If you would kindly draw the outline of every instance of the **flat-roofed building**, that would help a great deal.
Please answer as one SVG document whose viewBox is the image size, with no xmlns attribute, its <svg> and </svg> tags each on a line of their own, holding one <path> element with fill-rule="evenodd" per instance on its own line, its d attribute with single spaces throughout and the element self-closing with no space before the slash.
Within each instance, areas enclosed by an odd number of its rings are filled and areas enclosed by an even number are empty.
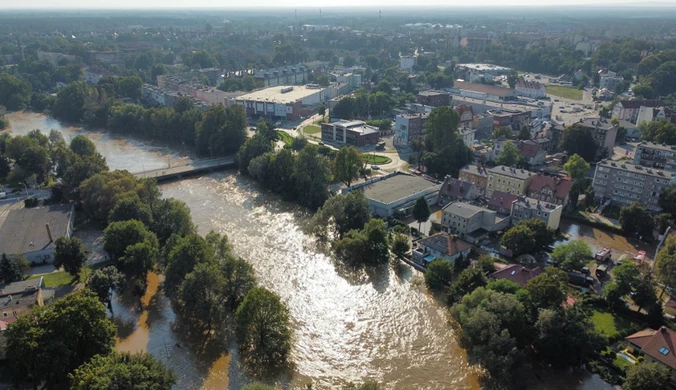
<svg viewBox="0 0 676 390">
<path fill-rule="evenodd" d="M 450 90 L 452 93 L 471 98 L 497 101 L 512 100 L 516 97 L 515 90 L 507 88 L 479 83 L 473 83 L 457 80 L 456 79 L 453 86 Z"/>
<path fill-rule="evenodd" d="M 607 119 L 599 118 L 585 118 L 580 120 L 574 124 L 590 129 L 594 140 L 597 146 L 597 150 L 596 157 L 599 159 L 607 157 L 612 157 L 619 126 L 611 124 Z"/>
<path fill-rule="evenodd" d="M 301 106 L 307 106 L 318 105 L 324 102 L 328 99 L 327 89 L 319 86 L 310 84 L 303 86 L 279 86 L 271 87 L 252 92 L 235 98 L 234 103 L 242 106 L 249 117 L 265 117 L 271 119 L 279 119 L 293 121 L 300 119 Z M 231 101 L 227 103 L 230 105 Z"/>
<path fill-rule="evenodd" d="M 640 203 L 650 210 L 657 212 L 661 211 L 659 204 L 659 197 L 665 187 L 676 181 L 676 173 L 631 164 L 612 161 L 602 160 L 596 166 L 593 182 L 593 186 L 595 193 L 595 198 L 601 202 L 608 202 L 619 207 L 636 202 Z"/>
<path fill-rule="evenodd" d="M 432 90 L 418 92 L 417 98 L 417 103 L 423 105 L 436 107 L 443 106 L 449 106 L 451 103 L 451 95 L 445 92 Z"/>
<path fill-rule="evenodd" d="M 514 225 L 521 221 L 531 219 L 536 219 L 541 220 L 547 224 L 547 227 L 555 231 L 559 228 L 560 221 L 563 207 L 558 205 L 523 196 L 524 197 L 519 197 L 513 202 L 511 211 L 512 223 Z"/>
<path fill-rule="evenodd" d="M 509 167 L 507 166 L 496 166 L 488 170 L 488 182 L 486 191 L 486 195 L 490 197 L 494 191 L 499 191 L 511 193 L 517 195 L 525 195 L 528 187 L 536 174 L 527 170 Z"/>
<path fill-rule="evenodd" d="M 676 171 L 676 146 L 672 146 L 650 142 L 642 142 L 637 145 L 634 155 L 634 164 L 646 167 L 665 170 L 672 172 Z"/>
<path fill-rule="evenodd" d="M 421 177 L 398 172 L 392 174 L 371 180 L 351 187 L 344 191 L 360 190 L 363 191 L 365 196 L 368 200 L 371 211 L 376 215 L 386 218 L 392 216 L 398 218 L 404 218 L 411 215 L 413 207 L 417 199 L 424 196 L 429 204 L 436 204 L 438 200 L 439 191 L 442 185 L 438 183 L 425 179 Z"/>
<path fill-rule="evenodd" d="M 422 138 L 424 135 L 425 124 L 430 114 L 406 114 L 404 115 L 397 115 L 395 118 L 395 128 L 394 143 L 402 145 L 408 145 L 414 140 Z"/>
<path fill-rule="evenodd" d="M 451 234 L 455 234 L 459 237 L 473 243 L 478 241 L 482 237 L 489 232 L 493 232 L 505 229 L 509 226 L 509 216 L 503 216 L 492 210 L 468 203 L 462 202 L 452 202 L 443 208 L 442 215 L 442 229 Z"/>
<path fill-rule="evenodd" d="M 262 82 L 265 87 L 273 87 L 282 85 L 299 84 L 303 84 L 307 82 L 308 71 L 306 67 L 300 63 L 296 65 L 292 65 L 269 69 L 257 70 L 254 75 L 255 79 Z"/>
<path fill-rule="evenodd" d="M 322 123 L 321 130 L 321 137 L 323 142 L 334 142 L 348 145 L 357 146 L 374 145 L 378 143 L 379 137 L 379 129 L 373 126 L 368 125 L 362 121 L 356 120 L 354 121 L 341 121 L 330 123 Z"/>
</svg>

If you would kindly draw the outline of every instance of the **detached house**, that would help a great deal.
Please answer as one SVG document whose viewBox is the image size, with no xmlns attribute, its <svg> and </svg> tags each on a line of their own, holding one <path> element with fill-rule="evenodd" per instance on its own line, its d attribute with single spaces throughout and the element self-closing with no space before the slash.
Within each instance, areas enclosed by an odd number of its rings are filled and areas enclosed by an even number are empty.
<svg viewBox="0 0 676 390">
<path fill-rule="evenodd" d="M 528 163 L 532 166 L 544 165 L 546 155 L 546 151 L 542 148 L 541 148 L 539 143 L 532 140 L 528 140 L 521 142 L 519 147 L 522 155 L 527 159 Z"/>
<path fill-rule="evenodd" d="M 569 199 L 569 195 L 573 185 L 572 181 L 562 179 L 558 177 L 548 176 L 538 174 L 532 180 L 527 190 L 528 197 L 538 200 L 551 203 L 565 207 L 567 206 Z"/>
<path fill-rule="evenodd" d="M 655 362 L 663 364 L 671 370 L 671 378 L 672 384 L 676 382 L 676 332 L 664 326 L 657 330 L 648 328 L 633 334 L 625 338 L 636 353 L 643 356 L 646 362 Z"/>
<path fill-rule="evenodd" d="M 418 241 L 418 246 L 413 252 L 412 260 L 416 263 L 426 267 L 431 262 L 437 259 L 443 259 L 454 263 L 456 259 L 462 256 L 468 256 L 472 248 L 470 244 L 446 233 L 442 232 Z"/>
</svg>

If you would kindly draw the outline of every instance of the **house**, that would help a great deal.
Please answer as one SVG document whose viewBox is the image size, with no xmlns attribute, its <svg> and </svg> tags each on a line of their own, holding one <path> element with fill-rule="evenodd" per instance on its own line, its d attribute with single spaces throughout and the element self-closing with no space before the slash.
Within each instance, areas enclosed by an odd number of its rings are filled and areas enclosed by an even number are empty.
<svg viewBox="0 0 676 390">
<path fill-rule="evenodd" d="M 639 125 L 643 122 L 651 122 L 660 120 L 665 119 L 669 120 L 671 118 L 672 114 L 668 107 L 655 107 L 641 106 L 639 110 L 638 115 L 636 120 L 636 124 Z"/>
<path fill-rule="evenodd" d="M 619 120 L 625 120 L 629 121 L 633 123 L 637 123 L 639 111 L 642 107 L 652 107 L 652 108 L 660 106 L 663 104 L 661 100 L 654 100 L 645 99 L 641 100 L 622 100 L 615 104 L 613 107 L 612 115 Z"/>
<path fill-rule="evenodd" d="M 536 81 L 530 81 L 523 79 L 519 79 L 516 84 L 515 88 L 517 95 L 524 96 L 537 99 L 546 97 L 545 85 L 540 83 Z"/>
<path fill-rule="evenodd" d="M 25 257 L 32 264 L 52 263 L 55 246 L 55 241 L 61 237 L 71 237 L 75 213 L 73 205 L 67 205 L 52 205 L 36 208 L 24 208 L 10 211 L 0 229 L 0 253 L 4 253 L 11 257 L 20 255 Z"/>
<path fill-rule="evenodd" d="M 478 242 L 482 238 L 489 232 L 493 232 L 506 229 L 509 225 L 509 216 L 499 216 L 495 211 L 468 203 L 462 202 L 452 202 L 443 208 L 442 213 L 442 228 L 445 232 L 456 234 L 461 238 L 472 243 Z"/>
<path fill-rule="evenodd" d="M 468 165 L 460 169 L 459 174 L 459 179 L 465 181 L 469 182 L 475 185 L 480 195 L 482 195 L 485 193 L 487 185 L 488 177 L 486 168 L 482 166 L 472 165 Z"/>
<path fill-rule="evenodd" d="M 354 146 L 377 145 L 379 138 L 379 129 L 373 126 L 367 125 L 365 122 L 357 120 L 353 121 L 344 121 L 340 121 L 331 123 L 322 123 L 321 128 L 321 137 L 323 142 L 333 142 Z"/>
<path fill-rule="evenodd" d="M 615 72 L 609 71 L 604 72 L 599 70 L 600 81 L 599 79 L 599 89 L 607 89 L 613 91 L 614 89 L 619 83 L 624 82 L 624 78 L 622 76 L 618 76 Z"/>
<path fill-rule="evenodd" d="M 385 176 L 381 176 L 353 186 L 344 190 L 343 193 L 355 190 L 362 190 L 367 199 L 372 213 L 385 218 L 389 217 L 404 218 L 411 215 L 413 207 L 417 199 L 424 196 L 429 204 L 436 204 L 438 201 L 439 192 L 441 188 L 441 184 L 425 179 L 423 177 L 405 174 L 400 172 L 396 172 Z"/>
<path fill-rule="evenodd" d="M 488 155 L 489 161 L 495 161 L 498 157 L 504 148 L 504 146 L 508 143 L 514 143 L 514 141 L 505 137 L 506 136 L 500 136 L 500 137 L 494 140 L 493 143 L 493 147 L 489 156 Z"/>
<path fill-rule="evenodd" d="M 601 118 L 584 118 L 579 120 L 576 124 L 577 125 L 590 129 L 593 138 L 597 146 L 596 158 L 599 159 L 607 157 L 612 157 L 617 134 L 619 129 L 619 125 L 610 123 L 607 119 Z"/>
<path fill-rule="evenodd" d="M 508 167 L 506 166 L 497 166 L 488 170 L 488 182 L 486 192 L 486 196 L 491 196 L 494 191 L 500 191 L 507 192 L 518 195 L 525 195 L 527 189 L 536 174 L 526 170 Z"/>
<path fill-rule="evenodd" d="M 489 200 L 487 205 L 489 209 L 497 212 L 501 214 L 505 214 L 507 215 L 511 214 L 512 204 L 520 197 L 517 195 L 500 191 L 494 191 Z"/>
<path fill-rule="evenodd" d="M 558 230 L 562 213 L 562 206 L 523 196 L 518 198 L 512 205 L 511 216 L 512 224 L 515 225 L 524 220 L 533 219 L 539 219 L 546 223 L 547 227 L 554 231 Z"/>
<path fill-rule="evenodd" d="M 526 159 L 531 166 L 536 166 L 544 164 L 546 155 L 546 151 L 540 147 L 539 143 L 532 140 L 524 140 L 519 146 L 520 152 Z"/>
<path fill-rule="evenodd" d="M 449 93 L 439 91 L 431 90 L 419 92 L 416 99 L 418 104 L 435 107 L 444 106 L 449 106 L 451 103 L 451 97 Z"/>
<path fill-rule="evenodd" d="M 46 300 L 50 300 L 53 295 L 53 290 L 43 291 L 43 278 L 41 278 L 11 283 L 11 284 L 0 285 L 0 359 L 5 359 L 5 352 L 6 342 L 4 333 L 8 325 L 16 321 L 18 317 L 30 311 L 33 306 L 43 306 Z"/>
<path fill-rule="evenodd" d="M 479 196 L 479 192 L 476 186 L 471 182 L 460 179 L 453 178 L 449 175 L 447 175 L 439 193 L 439 205 L 444 206 L 452 201 L 467 200 L 474 200 Z"/>
<path fill-rule="evenodd" d="M 496 280 L 502 279 L 506 279 L 513 282 L 518 284 L 522 289 L 527 284 L 529 280 L 543 273 L 543 271 L 541 268 L 537 267 L 533 269 L 529 269 L 517 264 L 512 264 L 494 272 L 489 275 L 490 278 Z"/>
<path fill-rule="evenodd" d="M 659 330 L 648 328 L 628 336 L 625 339 L 636 354 L 643 356 L 645 362 L 656 362 L 662 364 L 670 369 L 672 383 L 676 383 L 676 332 L 662 325 Z"/>
<path fill-rule="evenodd" d="M 473 146 L 475 137 L 476 130 L 468 127 L 461 127 L 458 131 L 463 142 L 469 149 Z"/>
<path fill-rule="evenodd" d="M 466 127 L 473 128 L 472 124 L 474 116 L 474 108 L 470 105 L 465 104 L 461 104 L 457 106 L 456 105 L 455 109 L 460 117 L 460 127 Z"/>
<path fill-rule="evenodd" d="M 412 260 L 416 263 L 426 267 L 431 262 L 438 259 L 443 259 L 454 263 L 456 259 L 462 256 L 467 257 L 471 250 L 472 246 L 468 243 L 446 233 L 440 232 L 417 242 L 417 247 L 412 254 Z"/>
<path fill-rule="evenodd" d="M 569 195 L 573 185 L 572 181 L 562 179 L 555 176 L 548 176 L 540 174 L 537 174 L 533 179 L 527 189 L 527 193 L 528 197 L 566 207 L 569 200 Z"/>
</svg>

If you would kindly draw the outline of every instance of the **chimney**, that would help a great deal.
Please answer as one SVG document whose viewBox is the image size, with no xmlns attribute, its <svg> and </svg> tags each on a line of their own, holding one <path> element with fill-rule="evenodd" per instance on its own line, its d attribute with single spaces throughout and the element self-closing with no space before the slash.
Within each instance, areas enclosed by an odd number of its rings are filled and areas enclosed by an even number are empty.
<svg viewBox="0 0 676 390">
<path fill-rule="evenodd" d="M 48 223 L 45 224 L 45 225 L 49 239 L 50 244 L 52 241 L 53 243 L 53 238 L 51 232 L 50 227 Z"/>
</svg>

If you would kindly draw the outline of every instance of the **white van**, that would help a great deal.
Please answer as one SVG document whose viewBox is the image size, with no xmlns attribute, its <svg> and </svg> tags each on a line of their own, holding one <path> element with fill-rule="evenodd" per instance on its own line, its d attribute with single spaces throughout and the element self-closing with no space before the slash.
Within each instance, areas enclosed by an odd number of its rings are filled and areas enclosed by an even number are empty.
<svg viewBox="0 0 676 390">
<path fill-rule="evenodd" d="M 5 192 L 0 192 L 0 199 L 4 199 L 7 198 L 7 193 Z"/>
</svg>

